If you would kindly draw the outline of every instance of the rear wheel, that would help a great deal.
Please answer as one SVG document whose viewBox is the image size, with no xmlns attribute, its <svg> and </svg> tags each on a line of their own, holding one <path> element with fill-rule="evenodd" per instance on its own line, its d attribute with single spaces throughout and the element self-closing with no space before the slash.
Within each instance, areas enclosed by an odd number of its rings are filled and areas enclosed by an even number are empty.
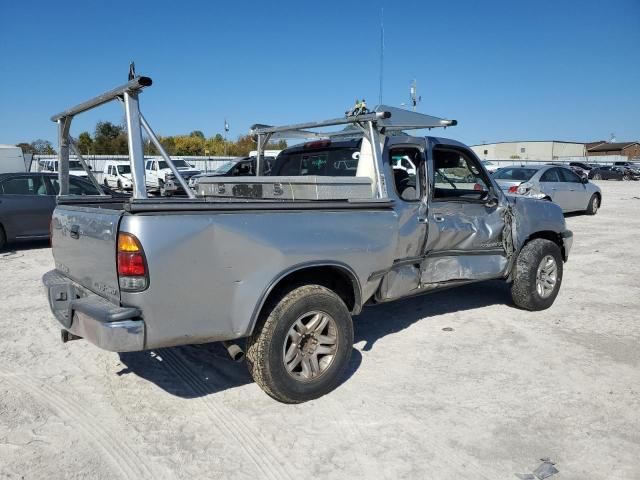
<svg viewBox="0 0 640 480">
<path fill-rule="evenodd" d="M 631 175 L 627 173 L 626 172 L 623 176 L 623 180 L 628 181 L 632 180 L 631 179 Z"/>
<path fill-rule="evenodd" d="M 597 212 L 599 208 L 600 204 L 600 198 L 598 194 L 593 194 L 589 202 L 586 212 L 589 215 L 595 215 Z"/>
<path fill-rule="evenodd" d="M 350 359 L 353 342 L 353 328 L 350 314 L 342 299 L 332 291 L 320 285 L 305 285 L 292 290 L 275 303 L 267 307 L 262 317 L 262 321 L 247 342 L 247 362 L 250 373 L 257 384 L 274 399 L 286 403 L 300 403 L 323 396 L 338 386 Z"/>
<path fill-rule="evenodd" d="M 593 180 L 601 180 L 602 178 L 601 174 L 594 174 L 593 176 Z"/>
<path fill-rule="evenodd" d="M 525 245 L 519 254 L 516 262 L 514 279 L 511 290 L 512 298 L 516 306 L 527 310 L 536 311 L 547 309 L 552 305 L 559 291 L 562 282 L 563 266 L 560 248 L 554 242 L 544 239 L 534 239 Z"/>
</svg>

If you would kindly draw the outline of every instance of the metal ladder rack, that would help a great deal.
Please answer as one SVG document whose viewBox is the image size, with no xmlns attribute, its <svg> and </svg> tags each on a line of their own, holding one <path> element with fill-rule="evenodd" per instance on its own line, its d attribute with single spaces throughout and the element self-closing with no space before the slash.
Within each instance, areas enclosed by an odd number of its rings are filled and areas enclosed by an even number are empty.
<svg viewBox="0 0 640 480">
<path fill-rule="evenodd" d="M 386 198 L 386 193 L 382 176 L 382 155 L 380 149 L 380 136 L 390 132 L 418 129 L 444 128 L 457 125 L 457 121 L 445 119 L 385 105 L 380 105 L 372 112 L 358 115 L 319 121 L 280 126 L 273 126 L 258 124 L 252 126 L 249 133 L 256 137 L 257 144 L 256 167 L 256 174 L 261 176 L 264 172 L 264 164 L 262 152 L 269 141 L 278 138 L 325 138 L 344 135 L 344 130 L 335 132 L 320 132 L 312 130 L 318 128 L 343 125 L 352 125 L 370 142 L 376 178 L 377 198 Z"/>
<path fill-rule="evenodd" d="M 69 195 L 69 149 L 73 150 L 90 179 L 103 195 L 105 194 L 90 170 L 70 134 L 70 128 L 73 118 L 77 115 L 115 100 L 121 101 L 124 106 L 128 141 L 128 145 L 133 181 L 133 199 L 148 199 L 146 185 L 142 133 L 143 129 L 168 165 L 177 180 L 190 198 L 196 198 L 164 149 L 150 126 L 140 111 L 138 95 L 143 89 L 152 85 L 152 79 L 144 76 L 134 76 L 130 81 L 122 85 L 51 117 L 51 120 L 58 124 L 58 134 L 59 148 L 58 155 L 60 195 Z"/>
</svg>

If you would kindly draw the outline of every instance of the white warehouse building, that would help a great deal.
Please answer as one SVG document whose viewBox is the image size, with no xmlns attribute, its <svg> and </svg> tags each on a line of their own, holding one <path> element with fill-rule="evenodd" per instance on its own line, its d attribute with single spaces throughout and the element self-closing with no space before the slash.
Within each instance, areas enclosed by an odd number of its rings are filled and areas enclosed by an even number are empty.
<svg viewBox="0 0 640 480">
<path fill-rule="evenodd" d="M 585 143 L 570 142 L 554 140 L 547 141 L 524 141 L 502 142 L 483 144 L 471 146 L 472 150 L 483 160 L 508 160 L 512 159 L 549 161 L 571 157 L 582 157 L 586 155 Z"/>
</svg>

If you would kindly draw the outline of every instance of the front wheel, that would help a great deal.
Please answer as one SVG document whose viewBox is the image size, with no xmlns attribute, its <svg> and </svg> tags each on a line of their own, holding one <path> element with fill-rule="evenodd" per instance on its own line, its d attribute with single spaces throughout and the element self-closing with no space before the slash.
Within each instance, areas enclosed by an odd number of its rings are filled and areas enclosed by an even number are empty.
<svg viewBox="0 0 640 480">
<path fill-rule="evenodd" d="M 599 174 L 595 174 L 593 177 L 593 180 L 601 180 L 602 178 L 603 177 Z"/>
<path fill-rule="evenodd" d="M 285 403 L 300 403 L 317 398 L 330 392 L 338 386 L 350 359 L 353 342 L 353 327 L 350 313 L 341 298 L 332 291 L 320 285 L 305 285 L 291 290 L 276 303 L 266 308 L 262 320 L 247 343 L 247 364 L 254 381 L 271 397 Z"/>
<path fill-rule="evenodd" d="M 562 282 L 563 270 L 563 263 L 560 248 L 552 241 L 544 239 L 533 239 L 523 247 L 519 254 L 516 262 L 514 279 L 511 289 L 512 298 L 516 306 L 531 311 L 537 311 L 549 308 L 553 303 L 559 291 Z"/>
<path fill-rule="evenodd" d="M 598 194 L 593 194 L 589 202 L 586 212 L 586 214 L 591 215 L 595 215 L 597 212 L 599 208 L 600 204 L 600 198 Z"/>
</svg>

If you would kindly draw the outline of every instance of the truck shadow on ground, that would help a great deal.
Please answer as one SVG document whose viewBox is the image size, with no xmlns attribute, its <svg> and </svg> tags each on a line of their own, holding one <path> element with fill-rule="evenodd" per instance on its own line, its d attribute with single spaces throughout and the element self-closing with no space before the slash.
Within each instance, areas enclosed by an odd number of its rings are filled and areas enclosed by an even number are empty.
<svg viewBox="0 0 640 480">
<path fill-rule="evenodd" d="M 134 374 L 153 383 L 170 394 L 183 398 L 197 398 L 245 385 L 253 382 L 244 362 L 238 363 L 231 360 L 221 343 L 208 344 L 158 349 L 151 351 L 124 353 L 119 354 L 124 368 L 116 374 L 121 375 Z M 504 304 L 510 302 L 509 287 L 504 282 L 492 281 L 462 287 L 366 308 L 354 320 L 354 343 L 365 342 L 363 351 L 370 351 L 378 340 L 388 335 L 400 332 L 420 320 L 428 321 L 439 315 L 478 308 L 496 304 Z M 358 369 L 362 361 L 360 350 L 354 348 L 343 382 L 348 380 Z"/>
</svg>

